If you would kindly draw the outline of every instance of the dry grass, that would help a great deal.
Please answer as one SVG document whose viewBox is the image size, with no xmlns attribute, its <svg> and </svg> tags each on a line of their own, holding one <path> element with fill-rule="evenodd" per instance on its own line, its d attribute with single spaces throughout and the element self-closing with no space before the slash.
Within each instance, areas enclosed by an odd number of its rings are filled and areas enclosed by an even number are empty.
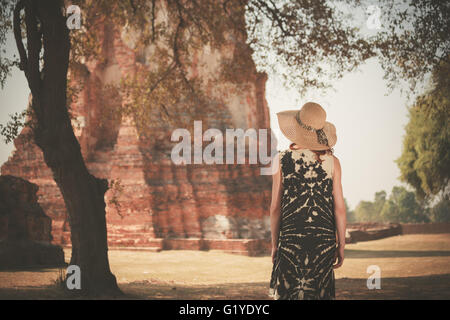
<svg viewBox="0 0 450 320">
<path fill-rule="evenodd" d="M 111 269 L 116 276 L 120 286 L 129 298 L 164 299 L 265 299 L 272 265 L 269 257 L 250 257 L 230 254 L 214 251 L 167 251 L 157 252 L 110 250 Z M 336 293 L 338 299 L 427 299 L 450 299 L 450 233 L 436 235 L 411 235 L 399 236 L 373 241 L 347 245 L 346 259 L 342 268 L 336 270 Z M 41 269 L 39 270 L 13 270 L 0 272 L 0 298 L 7 299 L 23 298 L 40 299 L 65 298 L 64 294 L 57 290 L 55 284 L 60 276 L 57 269 Z M 369 265 L 378 265 L 381 270 L 381 290 L 367 290 L 366 281 L 369 275 L 366 271 Z M 70 256 L 70 251 L 65 249 L 66 261 Z"/>
</svg>

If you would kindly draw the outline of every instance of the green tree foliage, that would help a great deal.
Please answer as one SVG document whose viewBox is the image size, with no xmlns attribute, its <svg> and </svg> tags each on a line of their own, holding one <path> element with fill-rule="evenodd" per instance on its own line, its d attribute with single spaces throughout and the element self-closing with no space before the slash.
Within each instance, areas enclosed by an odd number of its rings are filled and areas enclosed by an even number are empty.
<svg viewBox="0 0 450 320">
<path fill-rule="evenodd" d="M 358 222 L 375 222 L 379 220 L 378 217 L 377 213 L 375 212 L 373 207 L 373 203 L 369 201 L 360 201 L 360 203 L 356 206 L 355 211 L 355 220 Z"/>
<path fill-rule="evenodd" d="M 357 206 L 354 211 L 355 221 L 362 222 L 381 222 L 382 220 L 380 213 L 385 203 L 386 199 L 386 191 L 380 191 L 375 194 L 374 202 L 368 201 L 361 201 Z"/>
<path fill-rule="evenodd" d="M 404 187 L 394 186 L 392 190 L 391 194 L 389 198 L 384 204 L 380 213 L 381 221 L 385 222 L 406 223 L 429 222 L 429 218 L 427 216 L 424 212 L 425 211 L 422 207 L 417 201 L 414 192 L 407 191 Z"/>
<path fill-rule="evenodd" d="M 383 208 L 383 207 L 385 204 L 387 195 L 385 191 L 383 190 L 375 193 L 374 208 L 375 212 L 380 213 Z"/>
<path fill-rule="evenodd" d="M 450 128 L 448 124 L 450 123 L 450 64 L 443 64 L 433 72 L 432 82 L 432 89 L 424 95 L 419 97 L 413 106 L 409 110 L 409 122 L 406 127 L 406 132 L 403 142 L 403 150 L 401 156 L 396 161 L 400 169 L 401 173 L 400 179 L 409 184 L 415 189 L 420 200 L 430 200 L 433 196 L 438 195 L 444 197 L 448 197 L 448 190 L 450 174 Z"/>
<path fill-rule="evenodd" d="M 450 222 L 450 200 L 448 199 L 442 199 L 441 201 L 437 203 L 434 207 L 431 208 L 430 213 L 430 219 L 434 222 Z"/>
<path fill-rule="evenodd" d="M 419 88 L 428 74 L 444 63 L 450 63 L 450 1 L 434 0 L 406 0 L 400 1 L 382 0 L 375 2 L 370 1 L 370 4 L 378 6 L 381 10 L 382 29 L 374 38 L 374 50 L 380 58 L 381 65 L 385 71 L 385 76 L 391 88 L 395 87 L 402 81 L 407 81 L 412 91 Z"/>
<path fill-rule="evenodd" d="M 344 199 L 345 203 L 346 210 L 346 214 L 347 222 L 350 223 L 356 222 L 356 219 L 354 211 L 350 210 L 349 205 L 348 207 L 347 199 Z"/>
<path fill-rule="evenodd" d="M 282 75 L 286 85 L 296 89 L 303 94 L 309 89 L 327 89 L 347 72 L 354 70 L 361 62 L 375 55 L 372 45 L 359 32 L 355 24 L 349 23 L 348 13 L 343 11 L 340 6 L 328 1 L 305 1 L 301 0 L 289 1 L 250 0 L 241 2 L 246 3 L 246 15 L 249 32 L 249 42 L 254 52 L 253 56 L 260 70 L 270 73 L 276 73 Z M 360 5 L 359 1 L 351 1 L 357 5 Z"/>
<path fill-rule="evenodd" d="M 417 201 L 415 193 L 407 190 L 403 187 L 395 186 L 388 199 L 385 191 L 375 192 L 374 201 L 361 201 L 355 209 L 355 221 L 360 222 L 376 222 L 385 223 L 394 222 L 398 223 L 421 222 L 429 222 L 429 219 L 427 215 L 428 210 L 423 209 L 421 203 Z"/>
</svg>

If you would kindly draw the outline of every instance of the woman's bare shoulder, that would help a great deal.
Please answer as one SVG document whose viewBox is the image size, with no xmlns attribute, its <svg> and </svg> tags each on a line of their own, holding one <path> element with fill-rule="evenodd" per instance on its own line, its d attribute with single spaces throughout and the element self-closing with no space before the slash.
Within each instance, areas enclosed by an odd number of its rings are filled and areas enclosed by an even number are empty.
<svg viewBox="0 0 450 320">
<path fill-rule="evenodd" d="M 332 156 L 333 158 L 334 164 L 334 168 L 333 172 L 334 172 L 338 171 L 340 174 L 341 170 L 341 167 L 339 159 L 333 154 Z"/>
</svg>

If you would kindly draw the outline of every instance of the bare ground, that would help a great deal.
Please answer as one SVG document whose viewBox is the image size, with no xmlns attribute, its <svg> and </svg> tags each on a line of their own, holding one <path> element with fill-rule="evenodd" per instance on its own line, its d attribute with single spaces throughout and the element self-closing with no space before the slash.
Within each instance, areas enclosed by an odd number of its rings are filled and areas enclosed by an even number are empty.
<svg viewBox="0 0 450 320">
<path fill-rule="evenodd" d="M 125 294 L 125 299 L 267 299 L 268 283 L 272 266 L 270 257 L 250 257 L 223 253 L 216 251 L 168 251 L 156 252 L 121 250 L 110 250 L 111 268 Z M 344 266 L 336 271 L 336 299 L 450 299 L 450 234 L 437 234 L 435 235 L 407 235 L 347 245 Z M 44 268 L 0 271 L 0 299 L 59 299 L 72 298 L 57 288 L 55 284 L 61 270 Z M 369 290 L 366 285 L 368 276 L 367 269 L 370 265 L 377 265 L 381 271 L 381 289 Z M 66 260 L 70 259 L 70 250 L 65 250 Z"/>
</svg>

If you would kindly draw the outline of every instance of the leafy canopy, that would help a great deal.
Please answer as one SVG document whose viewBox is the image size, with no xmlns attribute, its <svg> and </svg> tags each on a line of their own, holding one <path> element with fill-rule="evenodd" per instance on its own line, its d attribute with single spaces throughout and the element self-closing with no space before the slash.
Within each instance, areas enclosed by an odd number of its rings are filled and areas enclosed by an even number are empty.
<svg viewBox="0 0 450 320">
<path fill-rule="evenodd" d="M 448 198 L 450 172 L 449 168 L 450 158 L 450 109 L 450 64 L 446 63 L 435 69 L 432 79 L 431 90 L 418 98 L 413 106 L 409 108 L 409 121 L 405 129 L 406 133 L 404 137 L 402 155 L 396 160 L 401 172 L 400 179 L 409 184 L 415 189 L 420 199 L 429 200 L 437 195 Z"/>
</svg>

